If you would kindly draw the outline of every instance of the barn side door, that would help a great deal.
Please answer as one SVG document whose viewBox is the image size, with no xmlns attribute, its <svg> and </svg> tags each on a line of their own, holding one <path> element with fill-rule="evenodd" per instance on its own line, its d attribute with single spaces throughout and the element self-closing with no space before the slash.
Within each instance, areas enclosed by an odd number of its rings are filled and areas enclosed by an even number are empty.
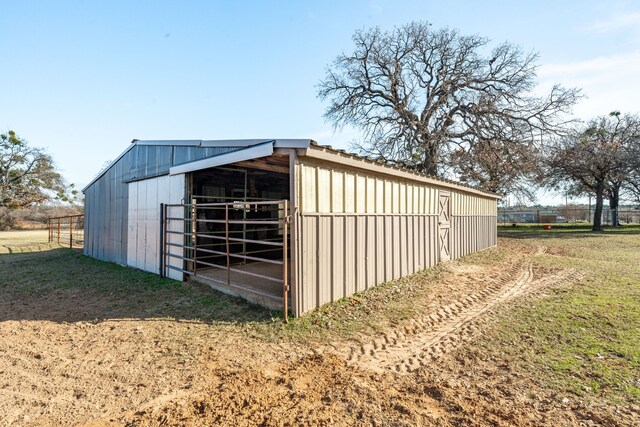
<svg viewBox="0 0 640 427">
<path fill-rule="evenodd" d="M 451 223 L 450 204 L 450 192 L 446 191 L 439 191 L 439 198 L 438 237 L 439 249 L 440 257 L 440 261 L 447 261 L 451 259 L 450 236 Z"/>
</svg>

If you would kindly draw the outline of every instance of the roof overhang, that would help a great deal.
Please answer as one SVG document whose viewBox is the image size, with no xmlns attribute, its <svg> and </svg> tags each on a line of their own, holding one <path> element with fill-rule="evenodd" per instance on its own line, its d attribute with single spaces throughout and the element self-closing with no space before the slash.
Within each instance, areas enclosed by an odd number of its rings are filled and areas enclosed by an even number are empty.
<svg viewBox="0 0 640 427">
<path fill-rule="evenodd" d="M 99 179 L 129 151 L 136 145 L 159 146 L 173 146 L 210 147 L 252 147 L 268 143 L 272 145 L 272 151 L 269 155 L 273 154 L 273 150 L 278 149 L 305 149 L 316 142 L 310 139 L 249 139 L 227 140 L 142 140 L 134 139 L 126 149 L 91 181 L 82 189 L 83 193 L 93 184 Z M 214 157 L 218 160 L 211 162 L 214 163 L 225 161 L 217 165 L 230 163 L 234 161 L 226 161 L 224 155 Z M 197 161 L 188 164 L 172 167 L 170 171 L 174 169 L 189 165 L 196 167 L 202 161 Z M 249 160 L 256 157 L 249 158 L 235 161 Z M 183 173 L 185 172 L 170 172 L 170 174 Z M 263 152 L 258 149 L 255 153 Z M 236 151 L 244 151 L 244 149 Z"/>
<path fill-rule="evenodd" d="M 266 141 L 255 145 L 251 145 L 239 150 L 199 160 L 176 166 L 170 167 L 169 175 L 176 175 L 215 167 L 248 160 L 269 156 L 274 153 L 275 141 Z"/>
<path fill-rule="evenodd" d="M 231 152 L 175 166 L 170 167 L 169 174 L 174 175 L 270 156 L 276 152 L 295 149 L 299 155 L 342 164 L 380 173 L 402 177 L 439 187 L 453 189 L 495 199 L 501 199 L 499 195 L 474 188 L 461 183 L 446 179 L 426 175 L 402 168 L 386 164 L 351 154 L 325 146 L 321 146 L 311 139 L 249 139 L 227 140 L 138 140 L 134 139 L 129 147 L 83 189 L 83 192 L 103 175 L 122 157 L 135 145 L 168 146 L 214 147 L 236 147 L 240 149 Z"/>
<path fill-rule="evenodd" d="M 306 148 L 314 142 L 310 139 L 239 139 L 235 140 L 133 140 L 132 144 L 145 145 L 161 146 L 165 145 L 174 146 L 211 147 L 246 147 L 253 146 L 268 142 L 274 143 L 274 148 Z"/>
<path fill-rule="evenodd" d="M 451 189 L 492 199 L 501 199 L 500 195 L 475 188 L 455 181 L 423 174 L 412 170 L 386 164 L 323 146 L 313 144 L 305 152 L 306 157 L 333 163 L 341 164 L 349 167 L 363 169 L 368 171 L 425 183 L 431 186 L 445 190 L 451 190 Z"/>
</svg>

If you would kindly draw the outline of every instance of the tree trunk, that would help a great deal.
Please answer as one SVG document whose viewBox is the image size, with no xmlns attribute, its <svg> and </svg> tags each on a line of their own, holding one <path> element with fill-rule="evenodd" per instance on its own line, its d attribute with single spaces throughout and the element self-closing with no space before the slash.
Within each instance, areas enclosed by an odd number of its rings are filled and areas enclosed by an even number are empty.
<svg viewBox="0 0 640 427">
<path fill-rule="evenodd" d="M 424 160 L 419 164 L 418 171 L 433 176 L 438 176 L 438 167 L 437 167 L 439 159 L 438 156 L 438 144 L 431 140 L 430 141 L 428 135 L 419 140 L 419 144 L 424 147 L 426 147 L 426 154 Z"/>
<path fill-rule="evenodd" d="M 604 189 L 604 184 L 597 186 L 596 193 L 596 200 L 594 216 L 593 225 L 592 231 L 602 231 L 602 213 L 603 209 Z"/>
<path fill-rule="evenodd" d="M 609 201 L 609 205 L 611 213 L 611 222 L 614 227 L 618 227 L 620 225 L 619 222 L 618 208 L 619 206 L 619 199 L 620 185 L 615 185 L 610 190 Z"/>
</svg>

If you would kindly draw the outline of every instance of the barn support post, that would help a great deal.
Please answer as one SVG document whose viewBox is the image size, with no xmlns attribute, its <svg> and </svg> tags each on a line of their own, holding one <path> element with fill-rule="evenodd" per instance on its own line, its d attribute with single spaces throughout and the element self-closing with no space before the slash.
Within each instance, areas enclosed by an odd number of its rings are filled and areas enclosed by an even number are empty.
<svg viewBox="0 0 640 427">
<path fill-rule="evenodd" d="M 226 253 L 227 279 L 227 284 L 229 287 L 231 282 L 230 277 L 231 273 L 230 266 L 230 255 L 229 232 L 229 205 L 225 203 L 225 231 Z"/>
<path fill-rule="evenodd" d="M 58 218 L 57 223 L 57 241 L 58 245 L 60 243 L 60 239 L 61 223 L 61 218 Z"/>
<path fill-rule="evenodd" d="M 296 150 L 290 150 L 289 157 L 290 191 L 290 201 L 289 205 L 291 221 L 289 246 L 291 255 L 290 259 L 291 271 L 289 279 L 289 286 L 291 290 L 291 303 L 294 316 L 299 315 L 298 288 L 299 267 L 298 260 L 298 227 L 299 227 L 297 215 L 298 211 L 297 192 L 297 166 L 298 162 Z"/>
<path fill-rule="evenodd" d="M 283 281 L 283 295 L 284 311 L 283 309 L 285 323 L 288 323 L 288 292 L 289 288 L 288 283 L 288 226 L 289 218 L 288 205 L 288 201 L 284 199 L 283 206 L 284 211 L 283 214 Z"/>
<path fill-rule="evenodd" d="M 243 200 L 245 203 L 243 210 L 243 221 L 247 221 L 247 208 L 246 204 L 247 200 L 248 182 L 248 172 L 245 168 L 244 173 L 244 185 Z M 247 224 L 243 222 L 242 228 L 243 226 L 243 231 L 242 238 L 245 239 L 247 238 Z M 242 250 L 245 254 L 247 250 L 246 242 L 242 242 Z M 242 264 L 246 264 L 246 260 L 242 260 Z"/>
<path fill-rule="evenodd" d="M 160 247 L 159 254 L 159 273 L 160 277 L 164 277 L 164 267 L 165 237 L 165 227 L 166 229 L 165 220 L 166 217 L 165 212 L 165 204 L 160 202 L 160 220 L 159 249 Z"/>
<path fill-rule="evenodd" d="M 73 228 L 74 218 L 75 217 L 71 216 L 67 219 L 69 219 L 70 235 L 70 248 L 73 248 Z"/>
<path fill-rule="evenodd" d="M 197 201 L 194 197 L 192 200 L 191 213 L 191 225 L 192 239 L 193 261 L 193 268 L 192 270 L 193 274 L 196 274 L 197 266 Z"/>
</svg>

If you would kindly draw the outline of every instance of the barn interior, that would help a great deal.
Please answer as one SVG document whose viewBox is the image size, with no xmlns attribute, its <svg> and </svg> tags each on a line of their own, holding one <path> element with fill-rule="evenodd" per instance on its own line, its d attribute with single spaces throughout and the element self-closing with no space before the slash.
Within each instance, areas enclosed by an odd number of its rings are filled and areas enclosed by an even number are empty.
<svg viewBox="0 0 640 427">
<path fill-rule="evenodd" d="M 250 301 L 275 309 L 283 309 L 283 284 L 284 268 L 288 268 L 284 253 L 285 228 L 283 224 L 285 214 L 283 200 L 290 200 L 290 182 L 288 157 L 271 156 L 264 158 L 192 172 L 189 197 L 194 205 L 190 217 L 195 216 L 195 233 L 188 237 L 192 248 L 191 258 L 196 260 L 193 269 L 196 280 L 201 279 L 220 291 L 240 296 Z"/>
</svg>

